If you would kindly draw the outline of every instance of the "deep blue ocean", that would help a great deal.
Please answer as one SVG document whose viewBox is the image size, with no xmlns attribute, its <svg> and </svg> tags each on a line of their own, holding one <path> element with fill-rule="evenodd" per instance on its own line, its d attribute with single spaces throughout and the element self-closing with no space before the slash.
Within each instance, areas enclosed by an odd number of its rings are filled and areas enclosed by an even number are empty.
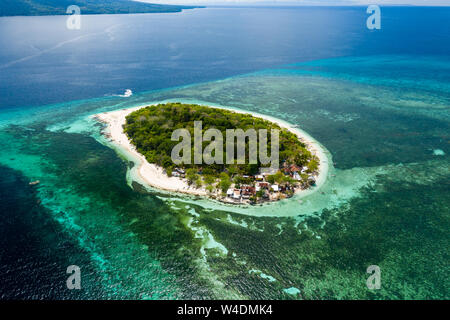
<svg viewBox="0 0 450 320">
<path fill-rule="evenodd" d="M 0 17 L 0 178 L 0 299 L 172 299 L 176 298 L 317 299 L 449 299 L 450 219 L 449 185 L 450 121 L 450 7 L 381 7 L 381 30 L 366 29 L 366 7 L 304 7 L 300 8 L 205 8 L 165 14 L 113 15 L 82 15 L 81 30 L 67 30 L 65 16 Z M 91 114 L 158 101 L 181 101 L 218 104 L 271 115 L 299 125 L 325 146 L 333 158 L 334 170 L 323 190 L 301 202 L 276 205 L 272 211 L 286 212 L 286 217 L 249 215 L 202 201 L 149 191 L 127 178 L 127 170 L 132 166 L 99 139 L 100 126 L 86 120 Z M 83 290 L 75 291 L 65 288 L 66 268 L 73 263 L 82 267 Z M 380 265 L 384 276 L 382 289 L 374 292 L 365 287 L 367 265 Z M 128 88 L 134 95 L 121 97 Z M 28 183 L 40 179 L 37 186 Z"/>
<path fill-rule="evenodd" d="M 291 63 L 346 56 L 362 56 L 383 54 L 440 55 L 448 56 L 450 51 L 449 24 L 449 8 L 386 7 L 382 9 L 382 30 L 367 30 L 366 25 L 367 14 L 365 6 L 348 8 L 290 8 L 200 9 L 171 14 L 114 15 L 82 16 L 81 30 L 67 30 L 65 16 L 45 17 L 7 17 L 0 20 L 0 108 L 32 106 L 120 94 L 129 87 L 136 92 L 168 88 L 219 79 Z"/>
</svg>

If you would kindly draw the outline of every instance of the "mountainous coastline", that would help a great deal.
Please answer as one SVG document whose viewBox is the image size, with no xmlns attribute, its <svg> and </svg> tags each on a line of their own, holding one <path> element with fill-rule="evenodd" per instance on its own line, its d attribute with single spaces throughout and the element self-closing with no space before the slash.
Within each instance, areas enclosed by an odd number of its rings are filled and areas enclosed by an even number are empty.
<svg viewBox="0 0 450 320">
<path fill-rule="evenodd" d="M 71 5 L 76 5 L 80 7 L 82 14 L 117 14 L 140 13 L 157 13 L 180 12 L 184 9 L 188 9 L 199 8 L 192 6 L 166 5 L 145 3 L 129 0 L 2 0 L 0 7 L 0 16 L 28 16 L 51 15 L 65 15 L 67 7 Z"/>
</svg>

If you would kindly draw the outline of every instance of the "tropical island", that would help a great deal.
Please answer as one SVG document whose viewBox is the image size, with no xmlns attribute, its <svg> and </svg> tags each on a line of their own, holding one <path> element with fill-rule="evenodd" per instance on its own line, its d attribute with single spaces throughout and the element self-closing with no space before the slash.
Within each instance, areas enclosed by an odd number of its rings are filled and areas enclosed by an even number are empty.
<svg viewBox="0 0 450 320">
<path fill-rule="evenodd" d="M 166 103 L 109 112 L 95 115 L 96 120 L 106 123 L 103 134 L 114 143 L 141 161 L 136 171 L 139 178 L 155 188 L 209 197 L 223 202 L 239 204 L 255 204 L 279 200 L 291 197 L 296 193 L 310 189 L 319 180 L 323 183 L 322 167 L 327 165 L 321 149 L 316 148 L 317 155 L 311 151 L 313 142 L 300 134 L 299 130 L 246 113 L 214 107 L 176 103 Z M 172 161 L 171 152 L 179 142 L 172 139 L 172 133 L 177 129 L 186 129 L 193 133 L 195 121 L 202 121 L 202 134 L 213 127 L 225 135 L 227 129 L 241 129 L 245 131 L 249 129 L 277 129 L 279 133 L 279 168 L 275 169 L 267 164 L 262 164 L 258 158 L 257 163 L 249 164 L 250 139 L 245 139 L 245 163 L 240 163 L 226 164 L 227 153 L 225 150 L 223 164 L 195 164 L 195 162 L 176 164 Z M 203 141 L 202 148 L 206 147 L 211 142 Z M 272 143 L 270 134 L 268 144 Z M 190 135 L 193 143 L 194 135 Z"/>
</svg>

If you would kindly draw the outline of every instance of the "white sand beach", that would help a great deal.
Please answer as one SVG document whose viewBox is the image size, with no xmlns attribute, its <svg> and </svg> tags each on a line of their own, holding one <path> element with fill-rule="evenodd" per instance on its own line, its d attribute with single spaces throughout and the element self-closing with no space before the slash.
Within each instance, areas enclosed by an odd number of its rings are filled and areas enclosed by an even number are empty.
<svg viewBox="0 0 450 320">
<path fill-rule="evenodd" d="M 123 126 L 126 121 L 126 116 L 132 112 L 148 106 L 148 105 L 113 111 L 94 115 L 94 118 L 102 122 L 108 124 L 105 133 L 110 140 L 119 147 L 124 149 L 140 160 L 138 165 L 137 172 L 142 180 L 149 184 L 150 186 L 168 191 L 186 193 L 194 195 L 199 195 L 206 196 L 207 194 L 206 190 L 202 189 L 197 189 L 189 186 L 186 179 L 182 179 L 175 177 L 170 177 L 164 173 L 162 168 L 154 164 L 149 163 L 142 154 L 140 154 L 132 144 L 123 130 Z"/>
<path fill-rule="evenodd" d="M 165 174 L 162 168 L 154 164 L 149 163 L 143 155 L 139 153 L 132 144 L 123 130 L 123 126 L 126 121 L 126 116 L 132 112 L 148 106 L 146 105 L 132 108 L 118 110 L 94 115 L 95 119 L 107 125 L 104 132 L 105 136 L 110 139 L 113 144 L 126 151 L 139 161 L 137 171 L 140 179 L 153 187 L 163 190 L 201 196 L 209 195 L 205 188 L 195 188 L 188 185 L 187 180 L 176 177 L 170 177 Z M 229 110 L 238 113 L 247 113 L 252 115 L 278 124 L 280 127 L 285 128 L 295 134 L 307 147 L 319 160 L 319 173 L 316 179 L 316 186 L 305 190 L 297 189 L 296 194 L 306 195 L 316 191 L 325 183 L 328 173 L 329 166 L 327 157 L 324 148 L 315 140 L 305 132 L 282 120 L 268 116 L 252 112 L 218 106 L 207 106 L 209 107 Z"/>
</svg>

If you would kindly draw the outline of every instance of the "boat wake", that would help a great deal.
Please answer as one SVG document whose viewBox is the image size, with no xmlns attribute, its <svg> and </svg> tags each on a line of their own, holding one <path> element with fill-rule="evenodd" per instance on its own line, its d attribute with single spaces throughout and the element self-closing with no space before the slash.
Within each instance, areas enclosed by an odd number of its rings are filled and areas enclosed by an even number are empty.
<svg viewBox="0 0 450 320">
<path fill-rule="evenodd" d="M 132 96 L 133 94 L 132 90 L 130 89 L 126 89 L 124 93 L 124 94 L 118 96 L 123 97 L 127 97 L 125 98 Z"/>
</svg>

